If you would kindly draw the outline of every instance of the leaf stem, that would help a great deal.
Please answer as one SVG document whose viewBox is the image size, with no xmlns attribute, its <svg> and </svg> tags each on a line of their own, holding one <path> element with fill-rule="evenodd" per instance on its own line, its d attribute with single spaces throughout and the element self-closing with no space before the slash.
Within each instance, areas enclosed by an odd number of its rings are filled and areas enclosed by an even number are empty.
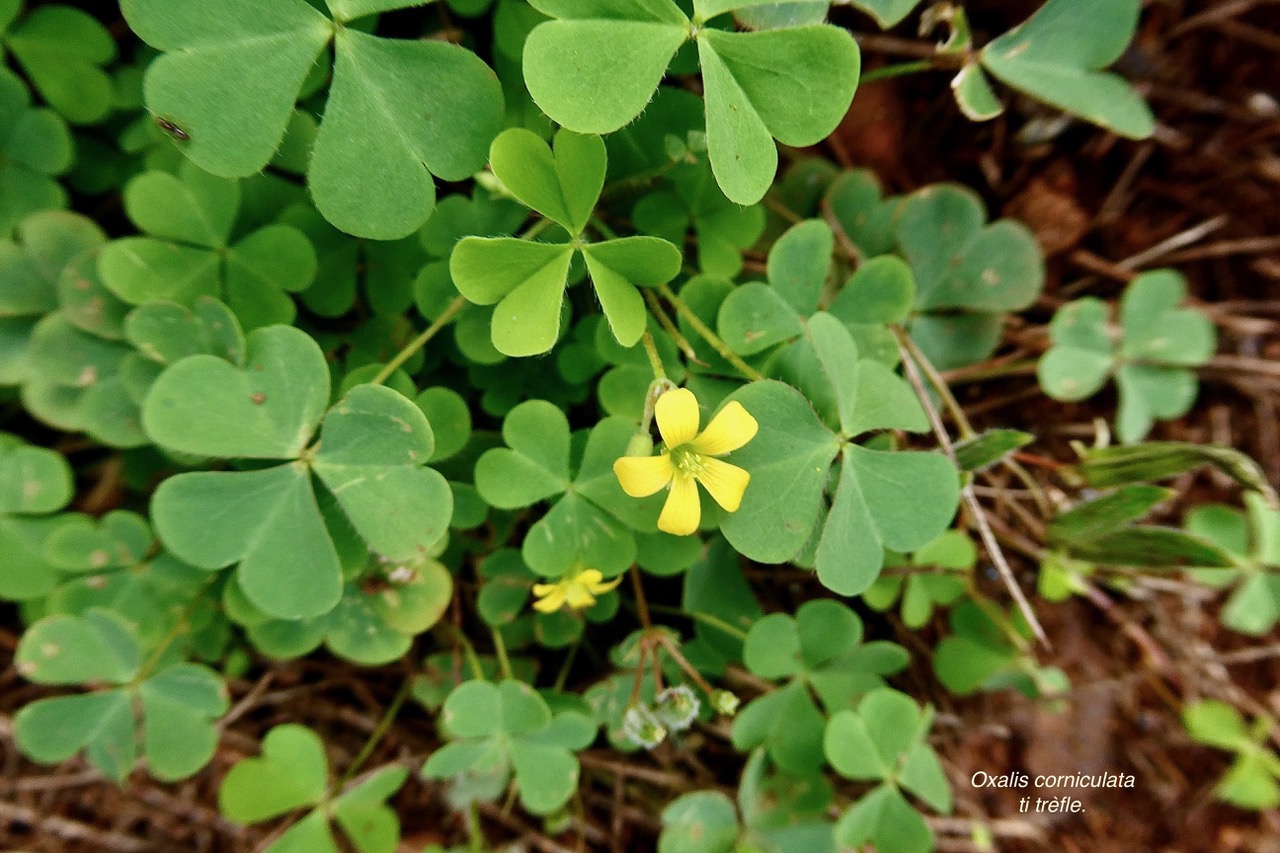
<svg viewBox="0 0 1280 853">
<path fill-rule="evenodd" d="M 860 76 L 859 83 L 860 84 L 931 70 L 935 67 L 931 59 L 922 59 L 917 61 L 906 62 L 885 66 L 865 73 Z"/>
<path fill-rule="evenodd" d="M 385 365 L 371 381 L 371 384 L 381 385 L 400 367 L 419 350 L 423 347 L 451 321 L 468 303 L 465 297 L 458 295 L 446 308 L 428 328 L 403 348 Z"/>
<path fill-rule="evenodd" d="M 648 604 L 644 592 L 638 567 L 634 563 L 629 570 L 631 581 L 635 595 L 638 614 L 643 627 L 647 630 L 653 627 Z"/>
<path fill-rule="evenodd" d="M 723 358 L 731 364 L 744 376 L 752 381 L 758 381 L 765 378 L 760 372 L 748 364 L 728 347 L 726 343 L 714 332 L 665 284 L 660 284 L 658 288 L 659 294 L 674 306 L 678 314 L 687 320 L 692 328 Z"/>
<path fill-rule="evenodd" d="M 690 611 L 675 607 L 655 603 L 650 605 L 651 610 L 676 615 L 682 615 L 696 622 L 700 622 L 745 642 L 747 636 L 746 632 L 734 626 L 728 622 L 714 615 L 698 611 Z"/>
<path fill-rule="evenodd" d="M 655 342 L 649 330 L 646 328 L 643 333 L 642 338 L 642 342 L 652 370 L 656 380 L 665 380 L 668 378 Z"/>
<path fill-rule="evenodd" d="M 465 656 L 471 669 L 474 679 L 482 681 L 487 680 L 482 665 L 473 645 L 463 631 L 454 624 L 441 622 L 441 625 L 447 627 L 452 631 L 454 638 L 462 647 Z"/>
<path fill-rule="evenodd" d="M 662 329 L 671 337 L 687 359 L 704 367 L 709 366 L 697 356 L 697 352 L 681 332 L 650 288 L 641 288 L 642 293 L 651 311 Z"/>
<path fill-rule="evenodd" d="M 976 437 L 976 432 L 945 378 L 924 354 L 910 337 L 904 332 L 898 337 L 906 347 L 915 363 L 920 366 L 943 401 L 959 429 L 961 437 L 966 440 Z M 1001 461 L 1027 488 L 1035 501 L 1043 518 L 1050 518 L 1053 514 L 1053 508 L 1041 486 L 1021 464 L 1014 459 L 1006 458 Z"/>
<path fill-rule="evenodd" d="M 348 766 L 346 770 L 332 790 L 335 795 L 341 792 L 372 754 L 389 729 L 399 711 L 411 693 L 413 678 L 406 678 L 393 700 L 360 751 Z"/>
<path fill-rule="evenodd" d="M 505 643 L 498 629 L 491 626 L 490 629 L 495 650 L 501 672 L 504 678 L 513 680 L 514 676 Z"/>
<path fill-rule="evenodd" d="M 1038 639 L 1047 647 L 1052 648 L 1046 634 L 1024 593 L 1018 585 L 1004 552 L 996 538 L 969 481 L 961 488 L 961 495 L 987 551 L 1012 597 Z M 914 344 L 901 326 L 895 325 L 891 328 L 897 339 L 905 374 L 927 415 L 938 442 L 960 472 L 954 448 L 937 410 L 929 396 L 916 361 Z M 966 429 L 972 434 L 966 418 L 963 423 L 956 419 L 963 433 Z M 942 398 L 955 402 L 948 389 Z M 927 365 L 928 361 L 921 356 L 921 366 Z"/>
<path fill-rule="evenodd" d="M 805 221 L 803 217 L 780 202 L 770 196 L 766 196 L 761 203 L 769 210 L 775 213 L 785 220 L 792 224 L 799 224 Z"/>
<path fill-rule="evenodd" d="M 581 636 L 570 645 L 570 646 L 560 670 L 554 683 L 553 690 L 559 692 L 563 690 L 577 653 L 581 643 Z"/>
<path fill-rule="evenodd" d="M 517 237 L 520 239 L 527 240 L 531 240 L 540 234 L 552 224 L 552 220 L 545 218 L 541 218 Z"/>
<path fill-rule="evenodd" d="M 613 240 L 618 239 L 616 232 L 609 226 L 598 216 L 591 216 L 590 223 L 608 240 Z"/>
<path fill-rule="evenodd" d="M 469 805 L 467 811 L 467 820 L 469 840 L 471 853 L 482 853 L 485 849 L 485 842 L 476 802 L 472 801 Z"/>
<path fill-rule="evenodd" d="M 181 610 L 172 627 L 144 663 L 133 680 L 133 684 L 140 684 L 151 676 L 169 648 L 182 633 L 184 629 L 190 628 L 189 619 L 199 604 L 204 601 L 204 594 L 213 583 L 214 579 L 211 575 L 201 585 L 196 595 Z"/>
<path fill-rule="evenodd" d="M 692 665 L 685 657 L 676 644 L 665 634 L 658 634 L 658 642 L 667 651 L 680 667 L 710 699 L 715 694 L 715 690 Z"/>
</svg>

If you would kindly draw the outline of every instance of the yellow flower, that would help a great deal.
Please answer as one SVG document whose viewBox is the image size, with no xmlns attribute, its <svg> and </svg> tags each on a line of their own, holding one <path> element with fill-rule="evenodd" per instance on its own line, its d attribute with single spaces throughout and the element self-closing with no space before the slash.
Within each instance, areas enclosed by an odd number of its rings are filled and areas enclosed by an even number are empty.
<svg viewBox="0 0 1280 853">
<path fill-rule="evenodd" d="M 655 404 L 655 416 L 666 447 L 659 456 L 618 458 L 613 468 L 624 491 L 632 497 L 646 497 L 669 485 L 670 491 L 658 522 L 658 529 L 674 535 L 689 535 L 696 531 L 700 522 L 701 504 L 695 483 L 700 483 L 720 506 L 730 512 L 737 510 L 750 479 L 749 472 L 716 458 L 744 446 L 758 431 L 757 421 L 736 400 L 725 406 L 699 435 L 700 416 L 697 400 L 691 391 L 681 388 L 664 393 Z"/>
<path fill-rule="evenodd" d="M 588 608 L 596 603 L 596 596 L 614 589 L 621 581 L 620 577 L 604 583 L 602 572 L 596 569 L 583 569 L 577 566 L 555 583 L 533 585 L 533 592 L 537 599 L 532 607 L 543 613 L 551 613 L 559 610 L 567 604 L 571 608 L 577 610 Z"/>
</svg>

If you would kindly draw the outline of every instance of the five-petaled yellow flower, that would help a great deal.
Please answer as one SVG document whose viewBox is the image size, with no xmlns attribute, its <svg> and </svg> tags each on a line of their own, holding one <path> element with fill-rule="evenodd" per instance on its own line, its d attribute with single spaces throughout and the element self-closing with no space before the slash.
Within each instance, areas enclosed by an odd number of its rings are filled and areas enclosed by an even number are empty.
<svg viewBox="0 0 1280 853">
<path fill-rule="evenodd" d="M 716 458 L 744 446 L 758 431 L 757 421 L 736 400 L 725 406 L 699 435 L 700 414 L 697 399 L 689 389 L 680 388 L 665 393 L 655 402 L 655 417 L 666 447 L 660 455 L 647 457 L 622 457 L 615 461 L 614 470 L 624 491 L 632 497 L 648 497 L 670 484 L 670 491 L 658 522 L 658 529 L 674 535 L 689 535 L 697 530 L 701 515 L 700 500 L 695 482 L 700 483 L 720 506 L 730 512 L 737 510 L 750 479 L 749 472 Z"/>
<path fill-rule="evenodd" d="M 540 612 L 549 613 L 556 612 L 567 604 L 571 609 L 580 610 L 593 606 L 596 602 L 595 596 L 611 591 L 621 582 L 620 577 L 604 583 L 602 572 L 597 569 L 586 569 L 576 566 L 570 572 L 554 583 L 538 584 L 533 585 L 533 592 L 537 599 L 532 606 Z"/>
</svg>

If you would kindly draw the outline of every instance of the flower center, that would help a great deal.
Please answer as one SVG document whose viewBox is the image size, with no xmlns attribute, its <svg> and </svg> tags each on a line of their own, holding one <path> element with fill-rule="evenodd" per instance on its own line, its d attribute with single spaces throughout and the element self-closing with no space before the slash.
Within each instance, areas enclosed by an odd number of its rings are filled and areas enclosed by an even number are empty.
<svg viewBox="0 0 1280 853">
<path fill-rule="evenodd" d="M 682 445 L 669 450 L 673 466 L 680 472 L 689 476 L 696 476 L 702 473 L 705 466 L 702 454 L 686 445 Z"/>
</svg>

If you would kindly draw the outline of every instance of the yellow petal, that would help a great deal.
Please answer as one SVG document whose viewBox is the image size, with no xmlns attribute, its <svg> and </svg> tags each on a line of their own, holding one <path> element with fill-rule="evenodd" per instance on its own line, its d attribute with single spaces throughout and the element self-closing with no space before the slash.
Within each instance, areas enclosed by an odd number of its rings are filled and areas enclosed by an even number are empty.
<svg viewBox="0 0 1280 853">
<path fill-rule="evenodd" d="M 604 580 L 604 573 L 598 569 L 583 569 L 573 576 L 573 582 L 581 587 L 590 588 Z"/>
<path fill-rule="evenodd" d="M 622 579 L 621 575 L 608 582 L 603 582 L 601 575 L 601 580 L 594 581 L 588 584 L 588 587 L 593 594 L 599 595 L 611 591 L 619 585 Z"/>
<path fill-rule="evenodd" d="M 593 606 L 596 602 L 596 600 L 588 589 L 584 586 L 578 583 L 574 583 L 570 587 L 567 594 L 567 601 L 570 607 L 574 609 L 584 609 Z"/>
<path fill-rule="evenodd" d="M 693 449 L 710 456 L 718 456 L 740 448 L 750 441 L 758 432 L 758 423 L 739 402 L 733 401 L 724 407 L 712 420 L 704 431 L 692 443 Z"/>
<path fill-rule="evenodd" d="M 739 508 L 743 494 L 750 480 L 750 475 L 747 471 L 718 459 L 706 457 L 702 461 L 702 468 L 696 479 L 701 483 L 716 502 L 727 511 L 734 512 Z"/>
<path fill-rule="evenodd" d="M 678 388 L 663 394 L 655 403 L 655 414 L 659 429 L 668 448 L 674 448 L 692 441 L 698 433 L 700 414 L 697 400 L 692 392 L 684 388 Z"/>
<path fill-rule="evenodd" d="M 677 472 L 672 481 L 672 487 L 658 521 L 659 530 L 675 535 L 689 535 L 696 532 L 700 519 L 700 500 L 695 482 L 692 477 Z"/>
<path fill-rule="evenodd" d="M 552 585 L 535 585 L 534 589 L 535 595 L 539 596 L 539 600 L 533 604 L 534 609 L 544 613 L 552 613 L 561 609 L 565 602 L 566 596 L 561 584 Z"/>
<path fill-rule="evenodd" d="M 654 494 L 671 481 L 674 472 L 669 456 L 665 453 L 659 456 L 641 457 L 621 457 L 614 461 L 613 469 L 624 491 L 631 497 L 642 498 Z"/>
</svg>

